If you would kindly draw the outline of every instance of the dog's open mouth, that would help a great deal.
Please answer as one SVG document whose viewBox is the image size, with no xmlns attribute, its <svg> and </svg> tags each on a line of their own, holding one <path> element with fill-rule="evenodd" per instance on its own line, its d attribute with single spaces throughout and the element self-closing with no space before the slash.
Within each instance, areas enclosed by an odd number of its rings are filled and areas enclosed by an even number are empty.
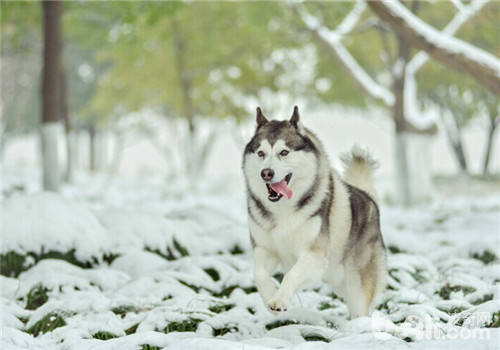
<svg viewBox="0 0 500 350">
<path fill-rule="evenodd" d="M 292 190 L 288 186 L 293 173 L 288 173 L 282 180 L 278 182 L 270 183 L 266 183 L 269 195 L 268 198 L 270 201 L 275 202 L 279 201 L 284 195 L 289 199 L 292 197 Z"/>
</svg>

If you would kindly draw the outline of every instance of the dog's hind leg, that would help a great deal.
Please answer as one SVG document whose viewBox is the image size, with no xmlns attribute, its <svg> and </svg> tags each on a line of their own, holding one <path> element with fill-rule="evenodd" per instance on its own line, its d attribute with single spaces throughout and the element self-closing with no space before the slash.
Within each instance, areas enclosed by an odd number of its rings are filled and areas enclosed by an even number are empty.
<svg viewBox="0 0 500 350">
<path fill-rule="evenodd" d="M 385 288 L 386 284 L 386 266 L 384 253 L 380 251 L 380 254 L 375 254 L 371 259 L 369 263 L 361 270 L 361 278 L 363 289 L 368 307 L 368 313 L 370 313 L 378 300 L 378 298 Z"/>
<path fill-rule="evenodd" d="M 362 280 L 362 275 L 360 271 L 352 269 L 346 273 L 345 288 L 345 300 L 347 304 L 350 314 L 350 318 L 353 319 L 362 316 L 368 316 L 368 308 L 367 299 Z"/>
</svg>

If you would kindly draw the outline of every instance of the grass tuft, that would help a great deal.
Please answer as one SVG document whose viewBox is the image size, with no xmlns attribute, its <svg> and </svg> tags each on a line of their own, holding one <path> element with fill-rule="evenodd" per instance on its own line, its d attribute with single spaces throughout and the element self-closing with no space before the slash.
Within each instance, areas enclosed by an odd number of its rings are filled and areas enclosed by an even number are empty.
<svg viewBox="0 0 500 350">
<path fill-rule="evenodd" d="M 46 333 L 54 330 L 55 329 L 66 325 L 65 320 L 61 316 L 56 313 L 49 313 L 44 317 L 28 329 L 26 331 L 36 337 L 41 333 Z"/>
<path fill-rule="evenodd" d="M 202 320 L 194 318 L 190 318 L 188 319 L 183 321 L 177 322 L 172 322 L 167 325 L 164 329 L 163 331 L 164 333 L 177 332 L 196 332 L 198 325 Z"/>
<path fill-rule="evenodd" d="M 117 336 L 109 332 L 105 331 L 100 331 L 96 333 L 92 336 L 94 339 L 105 340 L 103 341 L 111 339 L 118 337 Z"/>
<path fill-rule="evenodd" d="M 42 284 L 37 284 L 28 292 L 27 297 L 26 309 L 29 310 L 35 310 L 39 307 L 44 304 L 48 301 L 48 297 L 47 292 L 48 294 L 49 289 L 45 288 Z"/>
<path fill-rule="evenodd" d="M 492 252 L 488 250 L 486 250 L 481 253 L 482 254 L 477 253 L 474 253 L 470 256 L 474 259 L 479 260 L 485 264 L 487 264 L 486 265 L 498 260 L 497 256 Z"/>
</svg>

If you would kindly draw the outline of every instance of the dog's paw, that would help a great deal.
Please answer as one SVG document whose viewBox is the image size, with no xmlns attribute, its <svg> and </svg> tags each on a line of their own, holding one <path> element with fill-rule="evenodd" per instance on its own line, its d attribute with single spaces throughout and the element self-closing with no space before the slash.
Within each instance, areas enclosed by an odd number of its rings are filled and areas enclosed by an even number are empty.
<svg viewBox="0 0 500 350">
<path fill-rule="evenodd" d="M 278 295 L 276 295 L 268 301 L 267 305 L 270 310 L 274 312 L 282 312 L 287 311 L 289 304 L 289 299 L 287 298 L 282 297 Z"/>
</svg>

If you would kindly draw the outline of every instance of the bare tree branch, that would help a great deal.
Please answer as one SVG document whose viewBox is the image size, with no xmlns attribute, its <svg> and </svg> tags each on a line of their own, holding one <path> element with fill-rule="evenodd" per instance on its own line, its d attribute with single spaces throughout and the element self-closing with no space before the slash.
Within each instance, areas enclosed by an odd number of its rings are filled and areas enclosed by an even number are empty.
<svg viewBox="0 0 500 350">
<path fill-rule="evenodd" d="M 373 12 L 390 25 L 396 32 L 407 40 L 414 46 L 424 50 L 437 60 L 454 69 L 465 73 L 487 88 L 496 95 L 500 95 L 500 61 L 493 55 L 470 44 L 439 31 L 421 20 L 410 12 L 407 8 L 397 2 L 382 0 L 368 2 Z"/>
<path fill-rule="evenodd" d="M 330 53 L 341 63 L 354 80 L 366 94 L 377 100 L 383 101 L 386 106 L 391 106 L 394 102 L 394 96 L 388 89 L 378 83 L 372 78 L 365 71 L 348 51 L 341 42 L 342 37 L 348 33 L 353 29 L 360 17 L 366 6 L 365 2 L 359 1 L 338 27 L 335 31 L 330 30 L 320 23 L 318 19 L 308 13 L 303 6 L 299 6 L 297 10 L 306 26 L 323 45 L 328 48 Z"/>
</svg>

